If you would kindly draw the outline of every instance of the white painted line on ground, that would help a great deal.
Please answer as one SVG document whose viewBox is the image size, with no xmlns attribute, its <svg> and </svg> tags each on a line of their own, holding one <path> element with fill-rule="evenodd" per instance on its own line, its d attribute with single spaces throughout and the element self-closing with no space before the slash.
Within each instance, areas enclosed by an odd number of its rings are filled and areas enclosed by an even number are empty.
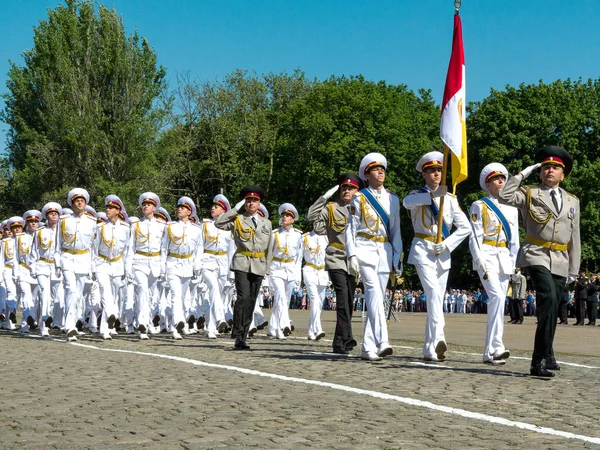
<svg viewBox="0 0 600 450">
<path fill-rule="evenodd" d="M 600 445 L 600 438 L 588 436 L 557 430 L 547 427 L 542 427 L 526 423 L 489 415 L 436 404 L 426 401 L 347 386 L 334 383 L 275 374 L 232 366 L 205 362 L 171 355 L 116 349 L 103 348 L 91 345 L 78 343 L 70 343 L 70 345 L 90 349 L 118 353 L 132 354 L 159 358 L 182 362 L 198 366 L 227 370 L 240 373 L 274 379 L 283 381 L 323 387 L 386 400 L 390 400 L 409 405 L 495 424 L 513 427 L 538 433 L 582 441 Z M 65 343 L 65 341 L 52 339 L 56 342 Z"/>
</svg>

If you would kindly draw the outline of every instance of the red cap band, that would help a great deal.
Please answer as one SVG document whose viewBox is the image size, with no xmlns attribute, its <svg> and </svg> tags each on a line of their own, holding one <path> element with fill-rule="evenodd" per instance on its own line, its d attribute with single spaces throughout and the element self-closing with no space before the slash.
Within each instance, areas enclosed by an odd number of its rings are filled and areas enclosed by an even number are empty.
<svg viewBox="0 0 600 450">
<path fill-rule="evenodd" d="M 553 164 L 558 165 L 564 168 L 566 166 L 565 165 L 562 159 L 556 156 L 550 156 L 548 157 L 542 161 L 541 165 L 548 164 Z"/>
<path fill-rule="evenodd" d="M 223 201 L 219 200 L 215 201 L 214 204 L 216 204 L 223 208 L 225 212 L 228 210 L 226 205 Z"/>
<path fill-rule="evenodd" d="M 258 193 L 254 192 L 250 192 L 246 194 L 244 198 L 255 198 L 260 200 L 260 195 Z"/>
<path fill-rule="evenodd" d="M 488 174 L 485 180 L 485 182 L 487 182 L 492 178 L 498 176 L 505 176 L 505 174 L 501 171 L 495 170 L 497 171 L 493 171 Z"/>
<path fill-rule="evenodd" d="M 286 213 L 290 214 L 294 219 L 295 217 L 295 216 L 294 212 L 288 209 L 286 209 L 282 211 L 282 216 L 285 212 Z"/>
<path fill-rule="evenodd" d="M 27 217 L 26 221 L 29 222 L 36 221 L 40 221 L 40 218 L 36 216 L 32 215 L 32 216 Z"/>
<path fill-rule="evenodd" d="M 142 205 L 144 203 L 150 203 L 154 205 L 155 206 L 157 206 L 157 202 L 154 199 L 150 198 L 146 198 L 142 201 Z"/>
<path fill-rule="evenodd" d="M 442 167 L 443 165 L 443 163 L 441 161 L 437 160 L 432 160 L 427 162 L 422 165 L 422 170 L 432 167 Z"/>
<path fill-rule="evenodd" d="M 365 167 L 364 173 L 367 174 L 369 170 L 377 166 L 384 167 L 382 163 L 378 161 L 374 161 L 370 163 Z"/>
<path fill-rule="evenodd" d="M 110 206 L 114 207 L 120 210 L 122 209 L 120 204 L 116 202 L 112 201 L 109 201 L 106 205 L 107 207 Z"/>
<path fill-rule="evenodd" d="M 359 187 L 358 182 L 352 179 L 346 179 L 339 184 L 342 185 L 350 185 L 357 188 Z"/>
</svg>

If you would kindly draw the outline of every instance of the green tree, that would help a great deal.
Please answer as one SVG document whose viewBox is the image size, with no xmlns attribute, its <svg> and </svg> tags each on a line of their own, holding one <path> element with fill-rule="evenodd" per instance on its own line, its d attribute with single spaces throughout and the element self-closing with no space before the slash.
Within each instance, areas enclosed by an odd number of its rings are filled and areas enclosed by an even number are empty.
<svg viewBox="0 0 600 450">
<path fill-rule="evenodd" d="M 596 232 L 600 224 L 600 215 L 597 188 L 600 184 L 600 79 L 584 81 L 559 80 L 549 84 L 528 85 L 522 84 L 517 88 L 507 86 L 504 91 L 492 90 L 490 96 L 481 102 L 470 104 L 467 122 L 469 143 L 469 161 L 471 175 L 464 188 L 468 195 L 469 204 L 481 194 L 478 181 L 478 175 L 483 166 L 493 161 L 502 162 L 513 175 L 532 163 L 536 151 L 546 145 L 560 145 L 570 152 L 574 159 L 574 169 L 564 183 L 565 189 L 579 197 L 581 206 L 582 265 L 594 271 L 600 270 L 600 237 Z M 533 175 L 526 181 L 530 184 L 537 184 L 540 180 Z"/>
<path fill-rule="evenodd" d="M 157 65 L 156 55 L 146 40 L 135 32 L 127 37 L 121 17 L 103 5 L 96 8 L 92 0 L 66 0 L 65 5 L 48 11 L 48 20 L 41 21 L 34 31 L 34 47 L 23 53 L 24 63 L 22 67 L 11 62 L 8 83 L 9 93 L 4 95 L 6 105 L 1 117 L 9 126 L 7 164 L 10 170 L 5 196 L 10 213 L 17 213 L 51 199 L 64 203 L 65 195 L 70 188 L 78 186 L 88 189 L 94 202 L 102 205 L 103 196 L 116 192 L 131 208 L 141 191 L 160 184 L 161 178 L 154 150 L 163 111 L 155 106 L 155 100 L 165 89 L 165 70 Z"/>
</svg>

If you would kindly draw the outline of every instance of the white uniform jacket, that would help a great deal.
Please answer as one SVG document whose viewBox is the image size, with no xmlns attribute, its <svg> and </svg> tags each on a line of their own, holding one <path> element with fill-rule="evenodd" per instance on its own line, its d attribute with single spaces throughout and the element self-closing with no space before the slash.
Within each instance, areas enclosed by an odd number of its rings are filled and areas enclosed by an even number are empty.
<svg viewBox="0 0 600 450">
<path fill-rule="evenodd" d="M 138 271 L 155 277 L 159 277 L 161 273 L 161 268 L 164 268 L 166 263 L 166 254 L 162 249 L 162 242 L 166 227 L 165 223 L 160 222 L 153 218 L 149 220 L 146 219 L 130 218 L 131 223 L 131 228 L 129 250 L 131 256 L 125 263 L 131 263 L 131 267 L 126 267 L 127 274 L 131 274 Z"/>
<path fill-rule="evenodd" d="M 378 214 L 361 192 L 355 194 L 349 206 L 350 212 L 349 222 L 346 228 L 346 251 L 348 259 L 355 255 L 360 265 L 374 266 L 380 272 L 389 272 L 398 267 L 403 251 L 400 226 L 400 208 L 398 196 L 383 188 L 380 194 L 370 187 L 367 187 L 371 194 L 381 205 L 389 217 L 389 235 Z"/>
<path fill-rule="evenodd" d="M 313 231 L 303 235 L 303 253 L 305 264 L 303 268 L 303 272 L 305 283 L 310 281 L 320 286 L 327 286 L 329 282 L 329 278 L 328 274 L 325 270 L 325 255 L 329 240 L 326 235 L 320 235 Z"/>
<path fill-rule="evenodd" d="M 43 275 L 50 276 L 53 280 L 57 279 L 55 273 L 55 254 L 57 250 L 56 243 L 58 227 L 53 229 L 45 227 L 41 227 L 35 232 L 31 256 L 31 265 L 33 273 L 37 275 Z"/>
<path fill-rule="evenodd" d="M 510 206 L 499 204 L 498 200 L 489 195 L 488 197 L 502 212 L 508 223 L 511 234 L 511 242 L 509 242 L 506 234 L 497 216 L 482 200 L 478 200 L 473 203 L 470 210 L 470 216 L 473 232 L 470 236 L 469 245 L 473 260 L 473 269 L 478 269 L 475 263 L 478 259 L 487 271 L 509 275 L 513 274 L 519 247 L 518 210 Z"/>
<path fill-rule="evenodd" d="M 30 283 L 36 283 L 38 282 L 31 277 L 31 250 L 33 242 L 33 235 L 26 233 L 19 233 L 14 236 L 15 244 L 15 250 L 13 253 L 14 260 L 13 261 L 13 278 Z"/>
<path fill-rule="evenodd" d="M 232 234 L 232 232 L 219 229 L 214 225 L 214 220 L 210 219 L 204 219 L 202 226 L 202 230 L 200 250 L 202 253 L 202 269 L 217 271 L 219 276 L 226 277 L 229 275 L 229 270 L 234 253 L 236 249 Z"/>
<path fill-rule="evenodd" d="M 302 250 L 302 232 L 292 226 L 288 231 L 281 227 L 272 232 L 271 247 L 272 260 L 269 273 L 271 277 L 281 278 L 285 280 L 290 280 L 301 281 L 301 272 L 303 251 Z"/>
<path fill-rule="evenodd" d="M 178 222 L 169 222 L 164 233 L 162 243 L 163 250 L 166 255 L 166 262 L 165 273 L 172 274 L 182 277 L 192 277 L 195 271 L 199 271 L 201 267 L 202 253 L 200 250 L 202 235 L 202 227 L 191 222 L 176 221 Z"/>
<path fill-rule="evenodd" d="M 94 247 L 95 249 L 95 260 L 94 264 L 96 273 L 108 273 L 111 277 L 124 276 L 125 272 L 126 263 L 131 256 L 129 251 L 130 235 L 130 225 L 118 219 L 114 224 L 110 222 L 98 224 L 96 234 Z M 126 266 L 131 267 L 130 261 Z"/>
<path fill-rule="evenodd" d="M 13 237 L 9 237 L 2 239 L 2 251 L 0 255 L 0 261 L 2 269 L 7 269 L 12 271 L 14 262 L 14 255 L 15 241 Z"/>
<path fill-rule="evenodd" d="M 57 251 L 55 254 L 55 265 L 65 271 L 71 271 L 78 274 L 88 274 L 93 271 L 94 247 L 94 240 L 96 233 L 96 220 L 83 213 L 80 217 L 69 215 L 64 215 L 60 217 L 57 236 Z"/>
<path fill-rule="evenodd" d="M 449 194 L 445 195 L 443 216 L 447 227 L 450 232 L 453 225 L 457 228 L 443 241 L 447 249 L 438 256 L 434 254 L 433 248 L 437 235 L 437 223 L 433 218 L 430 205 L 432 199 L 429 192 L 423 193 L 416 189 L 403 199 L 403 205 L 409 212 L 413 225 L 415 236 L 412 241 L 411 250 L 407 262 L 414 265 L 419 264 L 433 266 L 440 264 L 441 269 L 448 270 L 451 266 L 451 253 L 471 232 L 470 224 L 466 216 L 460 208 L 456 196 Z M 435 202 L 439 209 L 440 198 L 435 198 Z"/>
</svg>

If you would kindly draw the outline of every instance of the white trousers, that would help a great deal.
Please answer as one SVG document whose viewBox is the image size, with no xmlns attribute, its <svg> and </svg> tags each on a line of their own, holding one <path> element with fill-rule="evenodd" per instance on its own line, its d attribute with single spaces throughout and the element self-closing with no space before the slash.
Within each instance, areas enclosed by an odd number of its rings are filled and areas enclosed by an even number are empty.
<svg viewBox="0 0 600 450">
<path fill-rule="evenodd" d="M 87 274 L 80 274 L 69 271 L 63 271 L 65 291 L 65 328 L 68 332 L 76 329 L 76 323 L 79 318 L 79 303 L 82 302 L 85 283 L 87 278 Z"/>
<path fill-rule="evenodd" d="M 208 313 L 206 316 L 206 330 L 209 332 L 216 333 L 218 325 L 225 320 L 225 315 L 223 297 L 224 284 L 227 280 L 223 277 L 219 277 L 219 273 L 218 270 L 205 270 L 202 271 L 202 277 L 208 288 L 206 299 L 208 303 Z"/>
<path fill-rule="evenodd" d="M 504 310 L 506 294 L 508 287 L 509 279 L 509 275 L 501 274 L 492 272 L 488 272 L 488 280 L 483 280 L 483 274 L 479 275 L 484 288 L 489 298 L 487 306 L 487 318 L 486 337 L 483 355 L 483 360 L 490 360 L 496 352 L 500 353 L 504 352 L 505 348 L 503 342 L 504 320 Z"/>
<path fill-rule="evenodd" d="M 23 313 L 21 327 L 27 327 L 27 318 L 30 317 L 37 321 L 38 300 L 38 285 L 29 283 L 29 282 L 21 280 L 19 282 L 20 298 L 21 308 Z"/>
<path fill-rule="evenodd" d="M 109 331 L 108 322 L 108 318 L 113 314 L 117 319 L 119 316 L 119 306 L 118 302 L 119 298 L 119 294 L 122 288 L 123 281 L 121 276 L 113 276 L 107 273 L 97 273 L 96 277 L 98 282 L 100 292 L 102 315 L 100 330 L 101 333 L 106 333 Z M 90 325 L 97 325 L 91 323 L 92 318 L 90 316 Z"/>
<path fill-rule="evenodd" d="M 324 300 L 326 287 L 325 285 L 320 285 L 310 280 L 311 277 L 305 276 L 305 283 L 308 296 L 310 299 L 310 313 L 307 332 L 308 335 L 313 337 L 323 332 L 321 321 L 321 314 Z"/>
<path fill-rule="evenodd" d="M 261 325 L 265 322 L 265 318 L 262 309 L 263 295 L 260 291 L 255 302 L 255 307 L 252 316 L 252 320 L 249 329 L 251 330 Z"/>
<path fill-rule="evenodd" d="M 40 302 L 38 322 L 39 322 L 41 331 L 46 330 L 45 321 L 48 317 L 52 317 L 54 325 L 60 325 L 60 321 L 62 321 L 62 311 L 58 320 L 54 312 L 57 309 L 55 304 L 62 302 L 64 307 L 62 280 L 58 279 L 51 279 L 51 275 L 39 274 L 38 273 L 37 278 L 40 292 L 39 296 Z"/>
<path fill-rule="evenodd" d="M 169 291 L 166 302 L 165 315 L 169 324 L 173 327 L 175 327 L 181 322 L 185 323 L 184 300 L 188 292 L 191 279 L 191 277 L 181 277 L 170 272 L 167 276 Z M 167 331 L 174 331 L 172 329 Z"/>
<path fill-rule="evenodd" d="M 295 280 L 287 280 L 277 277 L 272 277 L 270 278 L 275 294 L 274 303 L 271 317 L 269 321 L 268 330 L 270 334 L 275 334 L 277 330 L 282 330 L 286 327 L 290 327 L 291 325 L 289 315 L 289 305 L 291 298 L 292 292 L 295 286 Z"/>
<path fill-rule="evenodd" d="M 388 342 L 388 333 L 385 314 L 384 301 L 385 292 L 389 276 L 389 272 L 378 272 L 375 267 L 364 265 L 360 267 L 361 275 L 364 287 L 364 293 L 367 310 L 367 319 L 365 322 L 362 351 L 366 351 L 377 352 L 377 347 Z"/>
<path fill-rule="evenodd" d="M 445 323 L 443 308 L 443 300 L 449 271 L 442 269 L 437 266 L 431 266 L 415 265 L 418 275 L 426 296 L 427 308 L 427 317 L 425 329 L 425 340 L 423 348 L 423 357 L 430 358 L 436 356 L 435 348 L 439 341 L 445 341 L 444 329 Z"/>
<path fill-rule="evenodd" d="M 154 277 L 151 273 L 147 274 L 141 271 L 134 271 L 134 275 L 135 283 L 134 287 L 135 299 L 135 310 L 138 326 L 143 325 L 148 329 L 152 322 L 152 308 L 151 293 L 155 291 L 158 281 L 158 277 Z"/>
</svg>

